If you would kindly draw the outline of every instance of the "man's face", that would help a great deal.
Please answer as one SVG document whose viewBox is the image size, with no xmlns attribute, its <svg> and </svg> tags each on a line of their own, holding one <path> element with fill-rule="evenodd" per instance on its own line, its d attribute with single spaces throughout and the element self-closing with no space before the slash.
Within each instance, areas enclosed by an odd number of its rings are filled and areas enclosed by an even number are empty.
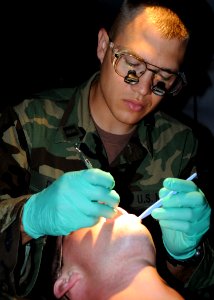
<svg viewBox="0 0 214 300">
<path fill-rule="evenodd" d="M 148 70 L 139 78 L 139 83 L 133 85 L 124 82 L 124 78 L 120 76 L 116 73 L 112 63 L 114 59 L 114 53 L 106 42 L 106 46 L 105 51 L 101 51 L 106 36 L 106 32 L 101 30 L 98 48 L 98 56 L 101 62 L 101 73 L 100 90 L 106 106 L 106 115 L 114 121 L 116 121 L 121 124 L 127 124 L 132 125 L 136 124 L 146 115 L 153 110 L 158 105 L 162 98 L 162 96 L 158 96 L 153 93 L 151 89 L 152 83 L 153 83 L 154 73 Z M 131 22 L 127 27 L 125 27 L 122 33 L 118 35 L 114 41 L 114 48 L 123 49 L 135 54 L 148 63 L 163 69 L 167 69 L 177 73 L 185 52 L 186 47 L 185 43 L 176 39 L 168 39 L 162 38 L 160 34 L 154 26 L 144 20 L 140 14 L 136 19 Z M 150 69 L 156 71 L 157 67 L 150 67 Z"/>
<path fill-rule="evenodd" d="M 131 281 L 137 270 L 143 268 L 139 262 L 145 260 L 146 264 L 149 261 L 151 265 L 155 265 L 155 250 L 151 235 L 136 216 L 127 214 L 122 214 L 119 212 L 117 217 L 113 220 L 105 220 L 103 217 L 95 226 L 78 230 L 65 237 L 63 243 L 63 264 L 62 273 L 55 286 L 55 295 L 60 296 L 60 290 L 59 286 L 65 286 L 60 283 L 67 282 L 67 289 L 62 289 L 64 294 L 65 290 L 71 299 L 83 299 L 86 292 L 89 299 L 93 299 L 93 293 L 97 294 L 99 289 L 104 293 L 109 293 L 109 288 L 113 293 L 115 289 L 122 290 L 124 284 Z M 125 282 L 118 280 L 120 274 L 124 274 Z M 126 274 L 128 269 L 127 278 Z"/>
</svg>

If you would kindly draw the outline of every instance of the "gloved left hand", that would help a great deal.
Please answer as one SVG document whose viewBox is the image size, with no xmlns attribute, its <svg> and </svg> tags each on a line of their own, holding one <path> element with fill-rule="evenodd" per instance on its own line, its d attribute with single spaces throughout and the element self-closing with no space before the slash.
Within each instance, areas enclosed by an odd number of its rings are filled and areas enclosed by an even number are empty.
<svg viewBox="0 0 214 300">
<path fill-rule="evenodd" d="M 202 237 L 207 231 L 210 225 L 210 219 L 211 209 L 203 193 L 194 182 L 175 178 L 166 178 L 163 183 L 163 187 L 159 193 L 160 198 L 163 198 L 162 207 L 154 209 L 152 213 L 152 217 L 158 220 L 161 227 L 163 242 L 166 249 L 171 256 L 178 260 L 186 259 L 194 255 L 196 251 L 196 248 L 200 242 Z M 178 193 L 168 196 L 166 195 L 171 191 L 175 191 Z"/>
</svg>

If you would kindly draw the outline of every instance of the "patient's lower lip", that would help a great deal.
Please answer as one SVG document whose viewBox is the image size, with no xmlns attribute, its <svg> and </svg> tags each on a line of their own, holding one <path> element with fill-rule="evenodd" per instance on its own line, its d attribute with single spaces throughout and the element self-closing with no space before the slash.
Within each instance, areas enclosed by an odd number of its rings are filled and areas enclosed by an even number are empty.
<svg viewBox="0 0 214 300">
<path fill-rule="evenodd" d="M 141 103 L 133 102 L 135 101 L 130 101 L 126 100 L 125 102 L 129 108 L 131 110 L 135 112 L 138 112 L 142 110 L 143 109 L 143 105 Z"/>
</svg>

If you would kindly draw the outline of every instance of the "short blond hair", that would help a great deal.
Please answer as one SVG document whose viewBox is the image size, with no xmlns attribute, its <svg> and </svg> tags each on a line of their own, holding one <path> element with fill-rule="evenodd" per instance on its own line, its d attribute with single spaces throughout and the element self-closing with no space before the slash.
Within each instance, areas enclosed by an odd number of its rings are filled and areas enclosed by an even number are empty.
<svg viewBox="0 0 214 300">
<path fill-rule="evenodd" d="M 153 6 L 149 7 L 146 7 L 145 10 L 146 16 L 147 14 L 148 21 L 155 25 L 157 29 L 162 35 L 164 38 L 171 39 L 176 38 L 180 40 L 188 40 L 189 38 L 189 34 L 186 28 L 183 23 L 177 15 L 171 10 L 165 7 L 157 6 Z"/>
<path fill-rule="evenodd" d="M 176 38 L 180 40 L 187 41 L 189 40 L 189 33 L 185 25 L 176 13 L 168 7 L 162 6 L 159 4 L 150 3 L 146 1 L 136 1 L 124 0 L 119 12 L 110 30 L 109 34 L 111 39 L 114 40 L 117 35 L 122 32 L 127 25 L 135 18 L 141 13 L 144 12 L 147 20 L 156 26 L 157 30 L 161 33 L 164 38 L 171 39 Z"/>
</svg>

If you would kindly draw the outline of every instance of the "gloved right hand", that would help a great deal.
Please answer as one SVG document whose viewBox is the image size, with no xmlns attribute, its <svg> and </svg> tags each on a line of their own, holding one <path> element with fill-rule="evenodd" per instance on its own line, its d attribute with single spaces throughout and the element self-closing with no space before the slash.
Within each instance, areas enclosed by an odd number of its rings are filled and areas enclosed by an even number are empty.
<svg viewBox="0 0 214 300">
<path fill-rule="evenodd" d="M 111 218 L 116 214 L 115 208 L 119 205 L 119 196 L 113 188 L 115 183 L 111 174 L 98 169 L 90 169 L 79 171 L 69 172 L 64 174 L 55 181 L 48 187 L 40 192 L 31 196 L 24 206 L 22 220 L 24 231 L 33 238 L 37 238 L 44 235 L 51 235 L 55 236 L 62 235 L 66 235 L 73 231 L 83 227 L 89 227 L 97 223 L 100 217 Z"/>
</svg>

